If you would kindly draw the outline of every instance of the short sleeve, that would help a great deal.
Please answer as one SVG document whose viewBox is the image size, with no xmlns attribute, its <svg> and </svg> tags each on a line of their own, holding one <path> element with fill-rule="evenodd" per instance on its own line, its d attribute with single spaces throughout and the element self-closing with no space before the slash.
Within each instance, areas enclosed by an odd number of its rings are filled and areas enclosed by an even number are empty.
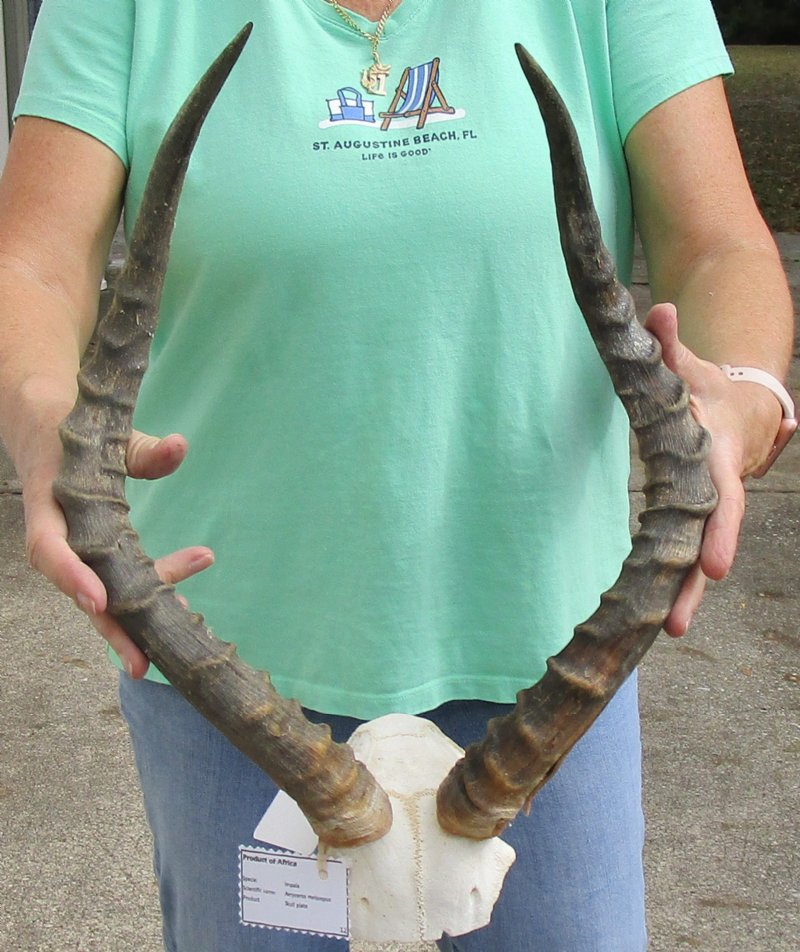
<svg viewBox="0 0 800 952">
<path fill-rule="evenodd" d="M 715 76 L 730 74 L 733 70 L 721 36 L 714 11 L 709 0 L 607 0 L 607 18 L 612 79 L 616 112 L 621 140 L 625 141 L 631 129 L 651 109 L 687 88 Z"/>
<path fill-rule="evenodd" d="M 27 115 L 55 120 L 74 127 L 98 139 L 114 151 L 127 167 L 126 114 L 131 63 L 135 0 L 45 0 L 34 29 L 19 96 L 14 111 L 14 118 Z"/>
</svg>

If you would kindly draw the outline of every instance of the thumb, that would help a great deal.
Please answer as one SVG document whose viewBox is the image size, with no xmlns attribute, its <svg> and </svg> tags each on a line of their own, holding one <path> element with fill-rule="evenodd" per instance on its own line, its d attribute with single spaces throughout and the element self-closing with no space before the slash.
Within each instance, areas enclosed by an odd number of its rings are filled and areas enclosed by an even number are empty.
<svg viewBox="0 0 800 952">
<path fill-rule="evenodd" d="M 188 452 L 188 443 L 182 435 L 175 434 L 162 438 L 155 437 L 134 430 L 128 444 L 126 459 L 128 473 L 132 478 L 156 479 L 169 475 L 177 470 Z"/>
<path fill-rule="evenodd" d="M 699 362 L 693 353 L 683 345 L 678 336 L 677 308 L 672 303 L 661 303 L 655 305 L 649 312 L 643 326 L 660 342 L 664 362 L 671 371 L 689 382 L 694 368 L 694 364 Z"/>
</svg>

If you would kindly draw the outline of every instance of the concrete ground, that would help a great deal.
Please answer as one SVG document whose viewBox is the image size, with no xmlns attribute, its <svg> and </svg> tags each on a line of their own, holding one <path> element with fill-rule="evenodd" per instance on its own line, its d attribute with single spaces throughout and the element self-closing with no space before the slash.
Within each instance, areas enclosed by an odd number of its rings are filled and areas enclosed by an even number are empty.
<svg viewBox="0 0 800 952">
<path fill-rule="evenodd" d="M 751 483 L 748 513 L 739 559 L 729 579 L 711 589 L 688 638 L 676 642 L 662 636 L 642 666 L 642 704 L 645 743 L 649 920 L 653 952 L 794 952 L 800 945 L 798 827 L 800 812 L 800 600 L 796 579 L 800 524 L 800 437 L 764 481 Z M 150 870 L 150 847 L 125 732 L 115 701 L 114 680 L 98 637 L 75 609 L 25 565 L 20 490 L 6 457 L 0 452 L 0 806 L 0 950 L 11 952 L 154 952 L 161 948 L 155 890 Z M 800 236 L 780 236 L 780 243 L 795 290 L 800 286 Z M 636 471 L 632 484 L 633 509 L 641 503 Z M 645 275 L 637 269 L 638 295 L 646 298 Z M 796 358 L 791 381 L 800 386 L 800 361 Z M 404 946 L 414 952 L 433 947 Z"/>
</svg>

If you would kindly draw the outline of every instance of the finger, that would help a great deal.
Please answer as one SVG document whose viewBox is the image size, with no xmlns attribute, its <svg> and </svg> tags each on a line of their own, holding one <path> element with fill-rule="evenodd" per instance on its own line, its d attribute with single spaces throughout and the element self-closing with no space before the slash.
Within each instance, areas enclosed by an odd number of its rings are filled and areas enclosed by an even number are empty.
<svg viewBox="0 0 800 952">
<path fill-rule="evenodd" d="M 214 561 L 214 555 L 213 551 L 205 547 L 196 546 L 177 551 L 156 560 L 155 565 L 157 573 L 163 581 L 169 584 L 176 584 L 202 571 L 212 565 Z"/>
<path fill-rule="evenodd" d="M 41 488 L 29 482 L 24 491 L 27 554 L 31 566 L 47 578 L 63 593 L 70 597 L 89 618 L 93 625 L 108 641 L 120 658 L 126 670 L 132 677 L 143 677 L 149 664 L 147 659 L 105 610 L 107 606 L 107 593 L 102 581 L 76 554 L 68 545 L 66 522 L 62 511 L 53 498 L 49 484 L 42 483 Z"/>
<path fill-rule="evenodd" d="M 737 549 L 739 536 L 746 507 L 746 496 L 743 484 L 736 468 L 724 459 L 716 458 L 709 459 L 710 467 L 710 474 L 718 493 L 718 501 L 715 510 L 709 517 L 705 527 L 700 559 L 704 573 L 711 579 L 720 580 L 726 576 L 732 567 Z"/>
<path fill-rule="evenodd" d="M 705 591 L 707 580 L 698 562 L 690 570 L 674 605 L 663 625 L 665 632 L 672 637 L 681 637 L 686 634 L 692 619 L 701 601 Z"/>
<path fill-rule="evenodd" d="M 54 532 L 34 533 L 29 549 L 29 559 L 32 566 L 39 571 L 75 602 L 78 608 L 86 614 L 95 628 L 104 636 L 120 658 L 127 672 L 133 677 L 143 677 L 149 664 L 147 659 L 112 618 L 105 611 L 107 600 L 106 590 L 99 578 L 70 548 L 64 538 Z"/>
<path fill-rule="evenodd" d="M 158 479 L 175 472 L 185 458 L 188 451 L 188 444 L 185 438 L 177 433 L 163 438 L 154 437 L 134 430 L 127 447 L 126 463 L 129 475 L 134 478 L 149 479 Z"/>
<path fill-rule="evenodd" d="M 120 658 L 127 673 L 134 678 L 143 677 L 149 665 L 147 657 L 140 651 L 110 614 L 105 613 L 90 618 L 96 629 L 100 632 Z M 155 568 L 162 580 L 170 584 L 179 582 L 210 566 L 214 561 L 213 551 L 204 547 L 191 547 L 171 554 L 155 561 Z M 188 607 L 186 599 L 181 596 L 177 596 L 183 607 Z"/>
<path fill-rule="evenodd" d="M 73 551 L 68 544 L 66 523 L 62 511 L 53 499 L 49 489 L 38 491 L 29 485 L 25 490 L 24 496 L 26 531 L 26 553 L 30 566 L 49 580 L 63 593 L 73 600 L 82 610 L 94 613 L 105 611 L 107 600 L 105 588 L 99 578 Z"/>
<path fill-rule="evenodd" d="M 29 560 L 32 566 L 50 580 L 86 614 L 94 626 L 108 641 L 120 658 L 126 670 L 133 677 L 142 677 L 146 672 L 149 662 L 113 619 L 105 612 L 107 597 L 105 588 L 95 573 L 76 556 L 62 536 L 52 532 L 35 532 L 29 547 Z"/>
<path fill-rule="evenodd" d="M 118 656 L 127 674 L 131 677 L 137 679 L 144 677 L 149 666 L 149 661 L 146 657 L 123 630 L 112 616 L 107 613 L 102 613 L 97 615 L 89 616 L 94 627 L 103 637 Z"/>
<path fill-rule="evenodd" d="M 92 570 L 78 558 L 62 536 L 44 531 L 29 534 L 28 559 L 31 566 L 47 578 L 64 594 L 73 600 L 81 610 L 94 614 L 105 610 L 107 599 L 105 588 L 100 580 Z"/>
</svg>

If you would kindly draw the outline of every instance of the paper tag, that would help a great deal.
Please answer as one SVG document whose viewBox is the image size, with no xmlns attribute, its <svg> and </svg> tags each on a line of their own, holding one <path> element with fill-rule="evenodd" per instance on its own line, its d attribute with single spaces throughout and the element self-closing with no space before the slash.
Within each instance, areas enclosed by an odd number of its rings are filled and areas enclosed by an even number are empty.
<svg viewBox="0 0 800 952">
<path fill-rule="evenodd" d="M 293 799 L 283 791 L 279 791 L 255 829 L 254 838 L 262 842 L 303 855 L 311 855 L 317 847 L 318 837 Z"/>
<path fill-rule="evenodd" d="M 343 939 L 349 938 L 349 923 L 347 869 L 341 860 L 327 859 L 321 868 L 316 857 L 299 856 L 255 847 L 239 846 L 240 888 L 240 918 L 243 925 L 282 929 Z"/>
</svg>

